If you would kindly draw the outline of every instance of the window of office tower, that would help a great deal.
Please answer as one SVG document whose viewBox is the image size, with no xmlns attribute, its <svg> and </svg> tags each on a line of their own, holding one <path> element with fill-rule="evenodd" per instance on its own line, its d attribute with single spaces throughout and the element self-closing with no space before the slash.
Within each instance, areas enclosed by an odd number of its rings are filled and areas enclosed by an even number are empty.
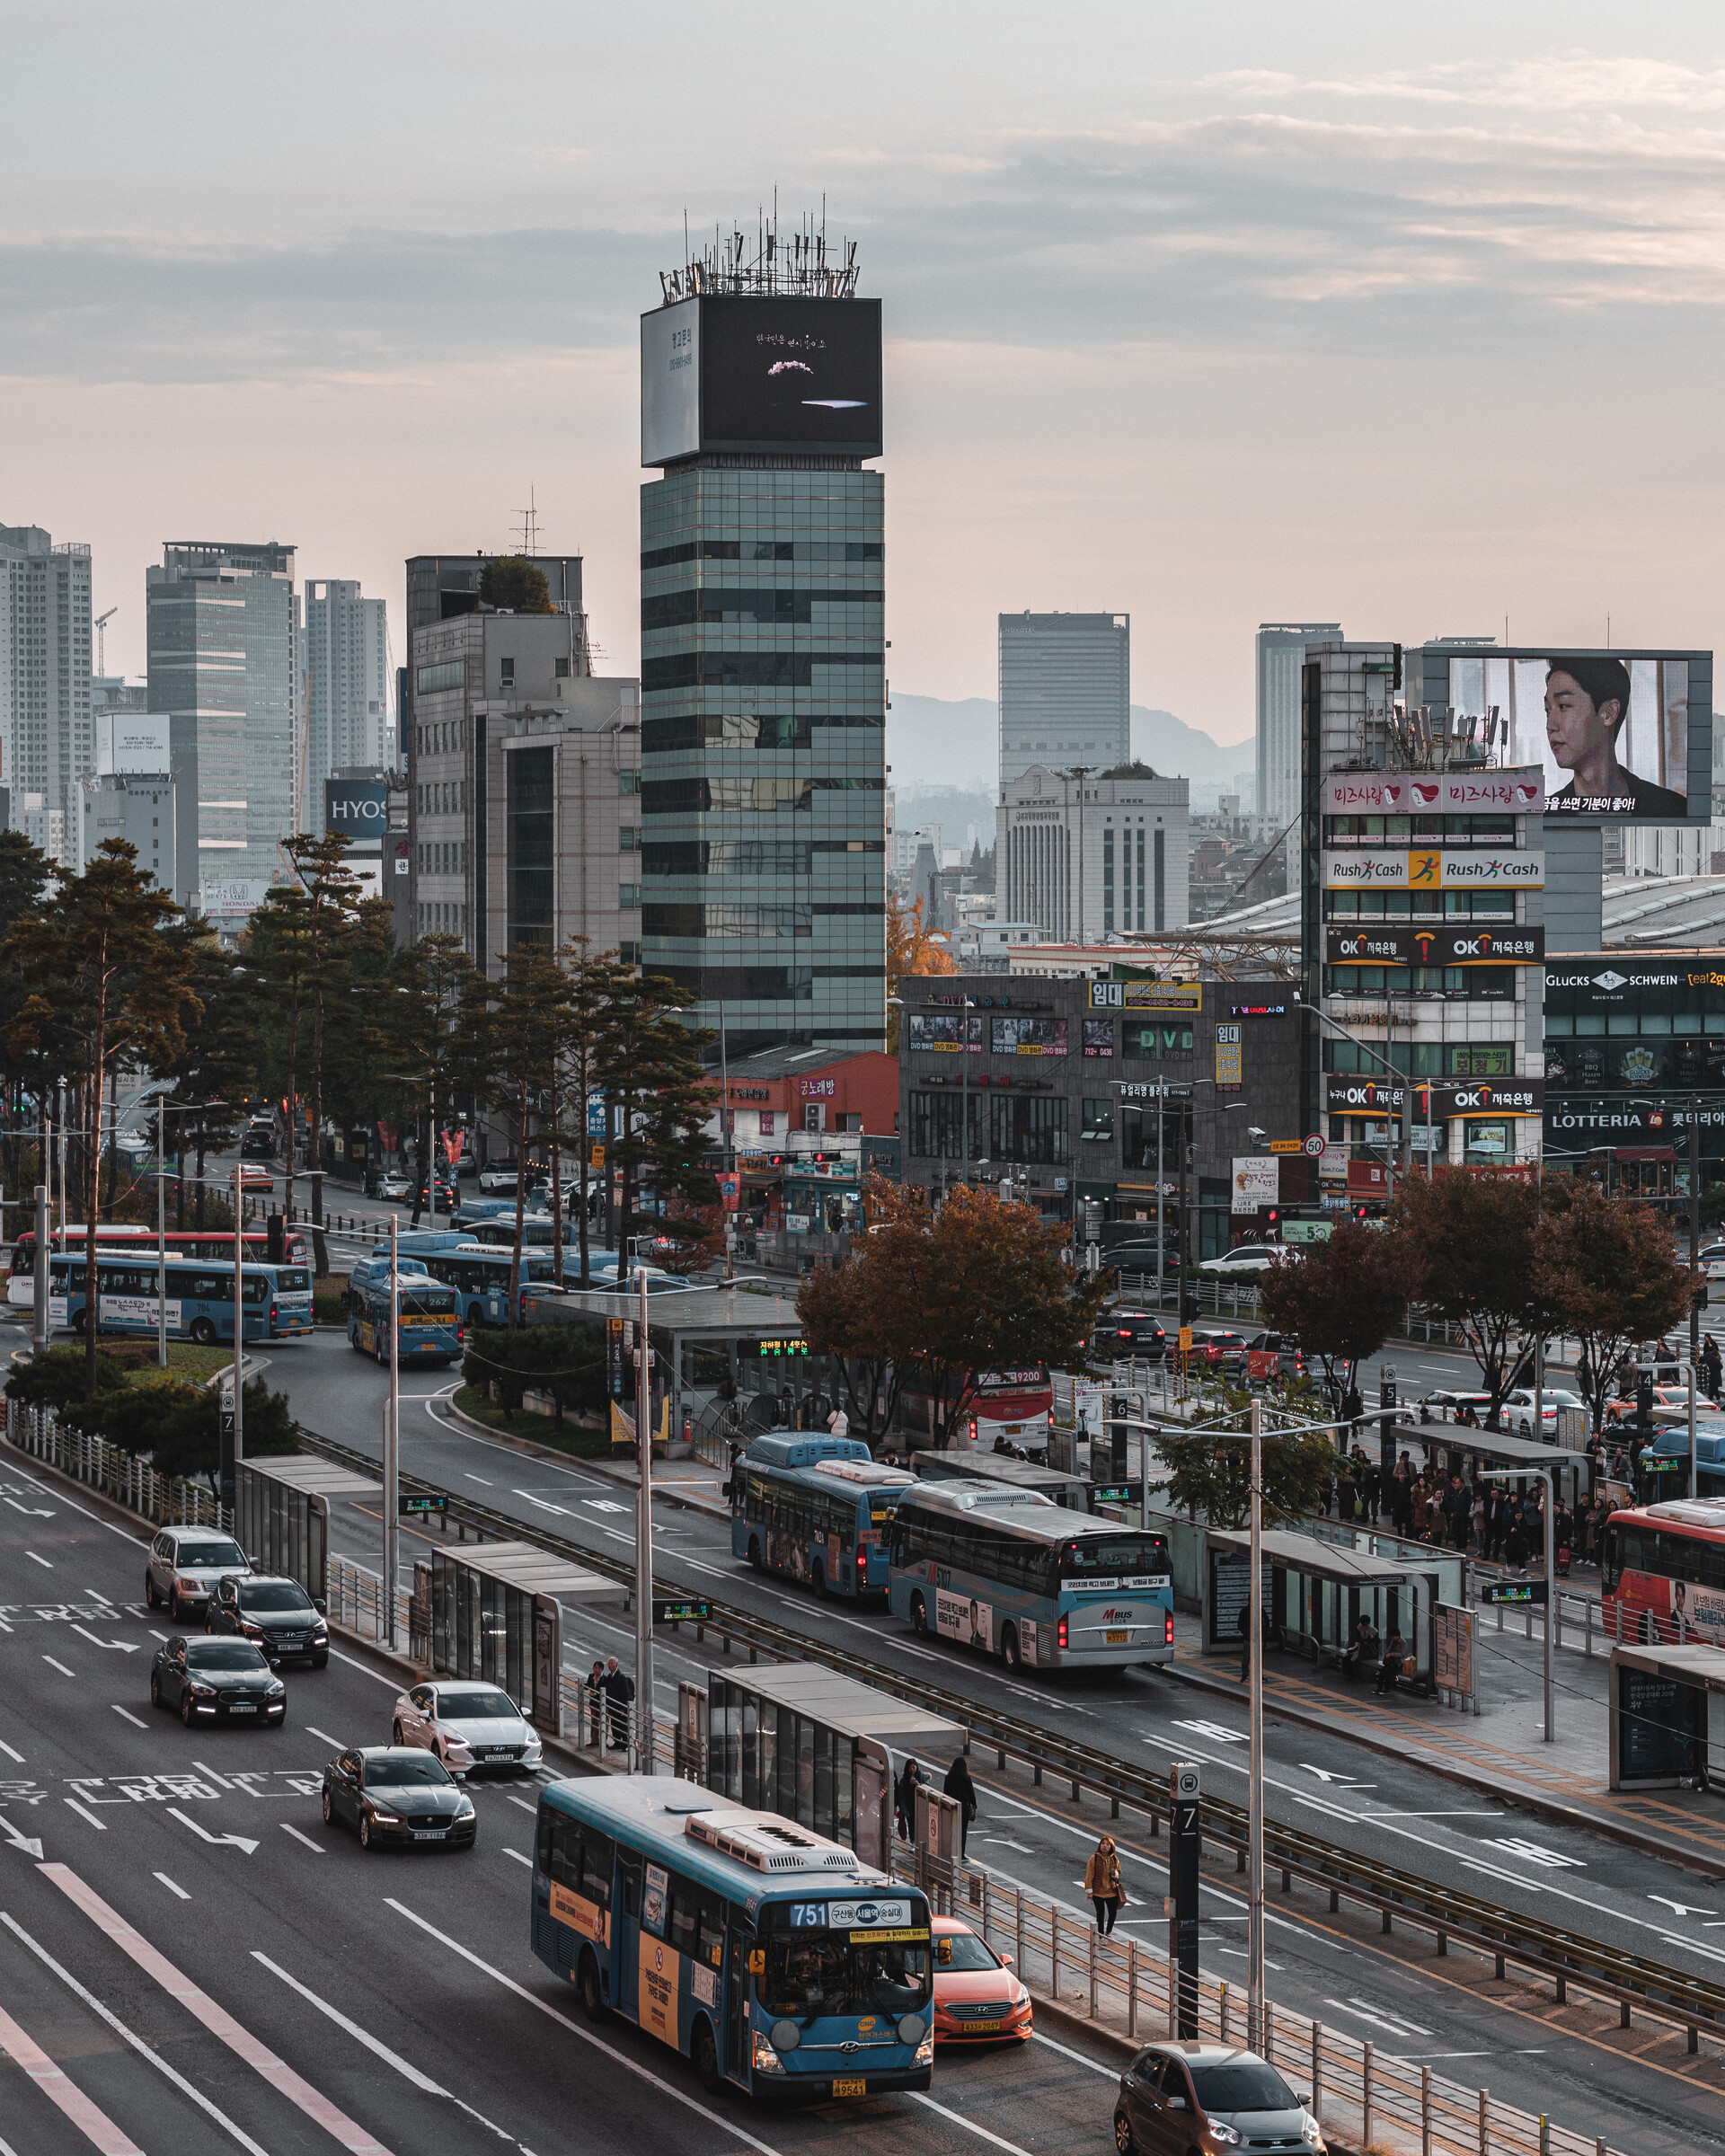
<svg viewBox="0 0 1725 2156">
<path fill-rule="evenodd" d="M 554 941 L 554 868 L 553 864 L 554 791 L 553 749 L 549 747 L 514 751 L 508 755 L 508 947 L 552 948 Z"/>
</svg>

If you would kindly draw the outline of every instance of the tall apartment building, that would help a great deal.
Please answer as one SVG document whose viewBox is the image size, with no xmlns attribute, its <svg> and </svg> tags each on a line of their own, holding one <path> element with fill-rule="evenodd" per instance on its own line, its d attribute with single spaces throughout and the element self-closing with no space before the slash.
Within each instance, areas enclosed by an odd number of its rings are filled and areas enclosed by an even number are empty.
<svg viewBox="0 0 1725 2156">
<path fill-rule="evenodd" d="M 93 765 L 91 690 L 92 611 L 90 549 L 81 543 L 56 544 L 41 527 L 0 526 L 0 783 L 9 793 L 13 820 L 20 821 L 24 796 L 37 796 L 38 829 L 64 833 L 66 811 Z"/>
<path fill-rule="evenodd" d="M 1257 814 L 1272 819 L 1277 832 L 1285 829 L 1299 812 L 1301 795 L 1301 683 L 1308 641 L 1340 638 L 1340 623 L 1261 623 L 1256 641 L 1257 757 Z"/>
<path fill-rule="evenodd" d="M 178 897 L 194 903 L 205 881 L 248 881 L 262 888 L 284 870 L 279 843 L 294 830 L 293 736 L 296 679 L 295 549 L 272 543 L 167 543 L 162 565 L 146 572 L 149 710 L 170 718 L 170 750 L 179 803 Z"/>
<path fill-rule="evenodd" d="M 1002 919 L 1033 924 L 1050 941 L 1086 944 L 1105 937 L 1185 927 L 1189 923 L 1190 843 L 1190 781 L 1183 777 L 1161 777 L 1141 765 L 1081 780 L 1037 764 L 1001 790 L 996 888 L 1003 891 Z"/>
<path fill-rule="evenodd" d="M 388 645 L 385 601 L 364 598 L 357 580 L 308 579 L 303 595 L 303 624 L 299 640 L 298 762 L 296 790 L 296 828 L 309 831 L 320 828 L 323 781 L 342 769 L 386 765 L 390 757 Z"/>
<path fill-rule="evenodd" d="M 1034 764 L 1057 768 L 1079 764 L 1102 770 L 1129 760 L 1129 615 L 1114 614 L 1024 613 L 998 616 L 998 715 L 1000 784 L 1006 788 Z"/>
<path fill-rule="evenodd" d="M 814 231 L 746 261 L 730 247 L 664 278 L 666 305 L 642 316 L 642 464 L 661 471 L 641 489 L 643 965 L 677 983 L 693 1023 L 725 1031 L 732 1056 L 777 1047 L 880 1048 L 885 1039 L 885 696 L 883 475 L 863 466 L 881 453 L 880 304 L 856 296 L 854 259 L 833 266 Z"/>
</svg>

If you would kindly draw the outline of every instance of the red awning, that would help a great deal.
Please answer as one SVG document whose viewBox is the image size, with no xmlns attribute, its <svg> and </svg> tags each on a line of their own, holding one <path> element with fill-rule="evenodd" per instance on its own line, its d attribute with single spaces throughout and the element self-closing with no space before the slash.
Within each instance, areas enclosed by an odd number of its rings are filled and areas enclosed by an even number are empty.
<svg viewBox="0 0 1725 2156">
<path fill-rule="evenodd" d="M 1619 1164 L 1676 1162 L 1676 1148 L 1668 1146 L 1647 1146 L 1643 1147 L 1620 1147 L 1613 1149 L 1613 1157 Z"/>
</svg>

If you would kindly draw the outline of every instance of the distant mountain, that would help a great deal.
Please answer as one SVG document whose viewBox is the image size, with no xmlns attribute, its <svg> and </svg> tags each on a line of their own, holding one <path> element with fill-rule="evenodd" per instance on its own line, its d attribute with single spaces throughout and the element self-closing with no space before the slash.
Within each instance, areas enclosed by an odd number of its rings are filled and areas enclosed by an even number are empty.
<svg viewBox="0 0 1725 2156">
<path fill-rule="evenodd" d="M 887 753 L 892 770 L 890 783 L 899 790 L 949 787 L 994 801 L 997 770 L 997 719 L 995 701 L 980 698 L 951 701 L 917 695 L 894 689 L 887 719 Z M 1255 761 L 1252 740 L 1225 746 L 1167 711 L 1133 705 L 1130 711 L 1132 751 L 1161 773 L 1191 779 L 1193 808 L 1214 808 L 1216 792 L 1234 790 L 1241 772 Z"/>
</svg>

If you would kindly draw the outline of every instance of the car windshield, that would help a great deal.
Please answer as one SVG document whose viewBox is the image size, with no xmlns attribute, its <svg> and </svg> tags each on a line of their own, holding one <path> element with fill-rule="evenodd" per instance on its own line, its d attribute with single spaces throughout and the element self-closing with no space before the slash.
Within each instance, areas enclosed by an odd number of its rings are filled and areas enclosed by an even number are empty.
<svg viewBox="0 0 1725 2156">
<path fill-rule="evenodd" d="M 1198 2101 L 1207 2112 L 1220 2114 L 1296 2109 L 1295 2096 L 1275 2070 L 1261 2061 L 1247 2058 L 1216 2064 L 1191 2063 L 1190 2068 Z"/>
<path fill-rule="evenodd" d="M 243 1586 L 239 1592 L 239 1604 L 243 1610 L 263 1613 L 309 1612 L 313 1607 L 310 1599 L 297 1585 L 288 1582 L 271 1582 L 254 1586 Z"/>
<path fill-rule="evenodd" d="M 980 1937 L 969 1931 L 941 1938 L 937 1942 L 937 1970 L 981 1971 L 994 1969 L 1001 1966 L 996 1957 Z"/>
<path fill-rule="evenodd" d="M 1061 1578 L 1077 1581 L 1110 1580 L 1164 1574 L 1168 1571 L 1167 1545 L 1162 1537 L 1136 1535 L 1132 1536 L 1088 1537 L 1065 1544 L 1060 1552 L 1059 1567 Z"/>
<path fill-rule="evenodd" d="M 182 1541 L 177 1545 L 174 1562 L 181 1568 L 246 1568 L 247 1560 L 236 1543 L 230 1540 Z"/>
<path fill-rule="evenodd" d="M 878 2012 L 896 2016 L 925 2009 L 929 1997 L 927 1947 L 896 1943 L 851 1945 L 840 1937 L 815 1940 L 773 1937 L 767 1941 L 765 1974 L 759 1980 L 761 2001 L 768 2013 L 812 2021 L 819 2017 Z"/>
<path fill-rule="evenodd" d="M 411 1756 L 390 1756 L 367 1761 L 362 1773 L 367 1787 L 417 1785 L 450 1786 L 452 1779 L 440 1761 L 427 1753 Z"/>
<path fill-rule="evenodd" d="M 188 1642 L 187 1666 L 202 1671 L 244 1672 L 268 1669 L 268 1664 L 257 1648 L 248 1643 L 208 1640 Z"/>
<path fill-rule="evenodd" d="M 494 1689 L 456 1692 L 440 1691 L 438 1696 L 439 1711 L 447 1719 L 473 1720 L 483 1719 L 519 1719 L 520 1710 L 507 1695 Z"/>
</svg>

